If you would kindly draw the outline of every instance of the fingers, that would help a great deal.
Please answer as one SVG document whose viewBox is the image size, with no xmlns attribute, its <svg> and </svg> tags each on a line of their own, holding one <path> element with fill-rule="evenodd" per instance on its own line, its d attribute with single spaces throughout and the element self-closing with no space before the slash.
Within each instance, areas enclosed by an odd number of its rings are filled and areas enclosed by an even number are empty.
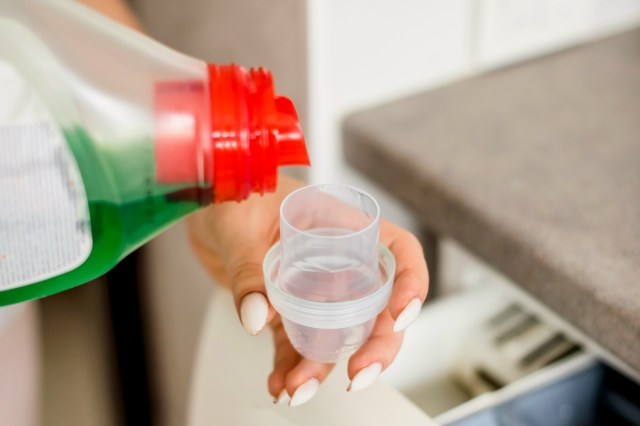
<svg viewBox="0 0 640 426">
<path fill-rule="evenodd" d="M 333 364 L 316 362 L 304 358 L 296 352 L 287 337 L 279 317 L 272 323 L 275 345 L 274 371 L 270 374 L 268 381 L 269 392 L 274 398 L 274 403 L 283 403 L 287 402 L 290 407 L 300 406 L 310 400 L 317 392 L 321 383 L 325 380 L 333 368 Z"/>
<path fill-rule="evenodd" d="M 366 343 L 350 358 L 348 366 L 348 374 L 351 381 L 347 390 L 352 391 L 360 390 L 372 384 L 380 373 L 392 363 L 400 349 L 403 337 L 403 331 L 418 317 L 422 304 L 426 298 L 429 280 L 427 267 L 422 248 L 415 236 L 399 227 L 383 220 L 381 227 L 381 240 L 383 244 L 387 245 L 394 256 L 396 263 L 396 273 L 394 279 L 394 285 L 387 308 L 378 317 L 371 335 Z"/>
<path fill-rule="evenodd" d="M 243 297 L 240 303 L 240 316 L 241 322 L 247 332 L 252 335 L 257 335 L 264 327 L 268 321 L 270 308 L 269 309 L 269 304 L 264 294 L 258 291 L 250 293 Z"/>
<path fill-rule="evenodd" d="M 417 317 L 428 292 L 429 280 L 428 271 L 422 248 L 417 238 L 407 231 L 384 220 L 381 226 L 381 241 L 388 246 L 395 258 L 396 264 L 396 272 L 393 289 L 388 304 L 389 310 L 394 322 L 393 331 L 400 332 L 407 328 Z"/>
<path fill-rule="evenodd" d="M 374 382 L 378 375 L 392 363 L 400 349 L 403 338 L 403 333 L 398 333 L 393 331 L 394 320 L 387 308 L 378 317 L 375 325 L 370 337 L 366 343 L 355 353 L 351 357 L 348 364 L 348 375 L 351 381 L 347 389 L 349 391 L 356 391 L 365 388 Z"/>
<path fill-rule="evenodd" d="M 319 386 L 326 378 L 334 367 L 334 364 L 322 363 L 302 358 L 294 368 L 287 374 L 286 383 L 287 392 L 291 397 L 289 405 L 293 407 L 303 404 L 312 398 L 318 390 Z"/>
<path fill-rule="evenodd" d="M 290 399 L 286 389 L 286 383 L 287 375 L 298 363 L 302 357 L 295 350 L 289 341 L 285 333 L 280 317 L 276 316 L 271 325 L 273 332 L 275 350 L 274 363 L 274 368 L 268 379 L 268 388 L 269 392 L 274 398 L 274 403 L 287 403 Z"/>
<path fill-rule="evenodd" d="M 374 382 L 378 375 L 392 363 L 400 349 L 403 337 L 402 331 L 416 319 L 427 294 L 429 281 L 428 272 L 421 245 L 412 234 L 388 222 L 383 222 L 381 229 L 381 242 L 389 247 L 396 260 L 396 271 L 393 290 L 387 308 L 379 315 L 368 341 L 349 359 L 348 374 L 351 381 L 347 390 L 354 391 L 362 389 Z M 296 353 L 286 337 L 282 326 L 280 322 L 274 330 L 276 341 L 276 358 L 273 372 L 269 380 L 269 392 L 279 401 L 284 398 L 284 391 L 293 396 L 289 404 L 293 406 L 306 402 L 313 396 L 322 382 L 333 368 L 333 364 L 323 364 L 305 359 Z"/>
<path fill-rule="evenodd" d="M 267 250 L 261 250 L 255 247 L 252 247 L 238 253 L 245 253 L 232 259 L 227 269 L 234 300 L 242 323 L 247 332 L 253 335 L 257 335 L 275 315 L 275 311 L 269 304 L 266 296 L 262 265 L 262 260 Z"/>
<path fill-rule="evenodd" d="M 318 390 L 320 385 L 332 371 L 334 365 L 312 361 L 304 358 L 297 353 L 288 340 L 278 316 L 274 321 L 273 327 L 276 352 L 273 371 L 269 377 L 268 385 L 270 394 L 274 397 L 274 403 L 287 403 L 291 406 L 300 405 L 310 400 Z M 394 320 L 387 308 L 378 317 L 369 339 L 350 359 L 348 365 L 348 375 L 351 381 L 346 391 L 355 391 L 360 390 L 372 384 L 380 373 L 392 363 L 400 349 L 404 335 L 393 331 Z"/>
<path fill-rule="evenodd" d="M 265 293 L 262 265 L 262 260 L 267 250 L 266 246 L 262 250 L 260 244 L 239 243 L 231 249 L 222 257 L 211 247 L 204 244 L 202 239 L 196 236 L 198 223 L 193 219 L 190 228 L 190 239 L 195 252 L 209 273 L 217 280 L 231 289 L 233 294 L 235 303 L 241 322 L 248 333 L 252 335 L 257 335 L 274 316 L 275 312 L 268 302 Z"/>
</svg>

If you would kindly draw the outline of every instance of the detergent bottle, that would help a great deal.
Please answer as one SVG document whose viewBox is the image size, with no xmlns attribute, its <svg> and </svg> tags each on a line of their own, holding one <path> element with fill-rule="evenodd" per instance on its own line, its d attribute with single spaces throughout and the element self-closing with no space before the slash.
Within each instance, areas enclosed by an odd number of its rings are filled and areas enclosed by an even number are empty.
<svg viewBox="0 0 640 426">
<path fill-rule="evenodd" d="M 177 52 L 73 2 L 61 0 L 0 0 L 0 306 L 49 295 L 91 280 L 112 268 L 118 261 L 177 220 L 212 203 L 242 201 L 252 193 L 273 192 L 276 186 L 278 166 L 308 164 L 308 157 L 295 108 L 289 99 L 275 95 L 271 74 L 264 69 L 245 70 L 238 66 L 209 64 Z"/>
</svg>

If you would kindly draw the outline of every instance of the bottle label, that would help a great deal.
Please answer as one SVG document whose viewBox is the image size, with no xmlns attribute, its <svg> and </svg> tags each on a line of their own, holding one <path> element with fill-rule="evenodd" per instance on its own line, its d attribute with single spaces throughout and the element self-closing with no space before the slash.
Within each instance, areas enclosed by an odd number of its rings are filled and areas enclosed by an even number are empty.
<svg viewBox="0 0 640 426">
<path fill-rule="evenodd" d="M 8 72 L 0 66 L 0 80 L 7 89 L 7 97 L 0 102 L 0 291 L 19 287 L 41 281 L 69 271 L 81 265 L 90 254 L 92 243 L 87 197 L 77 165 L 59 129 L 51 120 L 39 99 L 19 80 L 13 80 L 13 85 L 5 86 Z"/>
</svg>

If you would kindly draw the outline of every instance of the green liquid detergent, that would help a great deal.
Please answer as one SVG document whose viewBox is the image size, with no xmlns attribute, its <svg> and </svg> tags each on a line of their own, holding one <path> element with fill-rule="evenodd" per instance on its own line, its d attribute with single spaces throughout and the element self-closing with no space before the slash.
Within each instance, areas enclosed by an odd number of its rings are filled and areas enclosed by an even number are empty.
<svg viewBox="0 0 640 426">
<path fill-rule="evenodd" d="M 128 29 L 74 2 L 59 0 L 0 1 L 0 79 L 10 77 L 13 83 L 4 83 L 0 100 L 0 306 L 49 295 L 78 285 L 102 275 L 132 251 L 181 218 L 212 203 L 244 201 L 251 193 L 275 192 L 279 166 L 310 164 L 295 107 L 289 99 L 276 95 L 271 74 L 265 69 L 244 70 L 241 66 L 212 64 L 181 54 L 137 32 Z"/>
<path fill-rule="evenodd" d="M 76 158 L 87 192 L 90 224 L 77 224 L 89 228 L 93 239 L 93 246 L 88 258 L 77 268 L 58 276 L 30 285 L 0 292 L 0 306 L 45 296 L 56 293 L 89 281 L 105 273 L 117 264 L 120 260 L 163 230 L 172 223 L 209 203 L 206 195 L 212 192 L 206 188 L 183 186 L 160 185 L 152 182 L 153 173 L 137 177 L 139 182 L 132 182 L 135 176 L 109 176 L 105 163 L 127 160 L 130 164 L 133 158 L 138 164 L 137 170 L 147 170 L 153 172 L 153 153 L 142 151 L 133 156 L 131 152 L 113 153 L 109 155 L 100 154 L 94 143 L 81 128 L 65 132 L 65 137 Z M 128 194 L 118 193 L 118 182 L 128 180 L 128 187 L 140 188 Z M 106 185 L 111 181 L 117 183 L 110 188 Z"/>
</svg>

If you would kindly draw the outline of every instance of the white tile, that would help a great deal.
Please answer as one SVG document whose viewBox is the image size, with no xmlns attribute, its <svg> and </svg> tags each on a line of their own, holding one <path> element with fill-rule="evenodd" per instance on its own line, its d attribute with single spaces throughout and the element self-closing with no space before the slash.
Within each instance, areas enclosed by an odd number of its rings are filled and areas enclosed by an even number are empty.
<svg viewBox="0 0 640 426">
<path fill-rule="evenodd" d="M 311 120 L 308 135 L 311 145 L 312 166 L 311 181 L 334 181 L 345 177 L 349 173 L 341 160 L 340 127 L 343 118 L 349 112 L 414 93 L 461 76 L 469 71 L 469 54 L 471 19 L 471 0 L 309 0 L 308 18 L 309 32 L 309 108 Z"/>
<path fill-rule="evenodd" d="M 636 0 L 478 0 L 476 4 L 474 61 L 479 71 L 494 68 L 532 58 L 605 35 L 624 30 L 640 23 L 640 1 Z"/>
<path fill-rule="evenodd" d="M 640 24 L 640 0 L 595 0 L 594 15 L 594 19 L 595 31 L 603 33 L 611 33 L 626 29 Z"/>
<path fill-rule="evenodd" d="M 446 1 L 438 0 L 342 0 L 327 2 L 330 18 L 327 23 L 330 48 L 327 58 L 329 62 L 329 89 L 333 99 L 334 108 L 346 110 L 382 100 L 401 96 L 423 88 L 443 79 L 448 79 L 466 69 L 468 58 L 470 19 L 470 3 L 465 0 Z"/>
<path fill-rule="evenodd" d="M 493 68 L 544 54 L 585 40 L 591 35 L 594 0 L 477 0 L 475 61 L 479 69 Z"/>
</svg>

